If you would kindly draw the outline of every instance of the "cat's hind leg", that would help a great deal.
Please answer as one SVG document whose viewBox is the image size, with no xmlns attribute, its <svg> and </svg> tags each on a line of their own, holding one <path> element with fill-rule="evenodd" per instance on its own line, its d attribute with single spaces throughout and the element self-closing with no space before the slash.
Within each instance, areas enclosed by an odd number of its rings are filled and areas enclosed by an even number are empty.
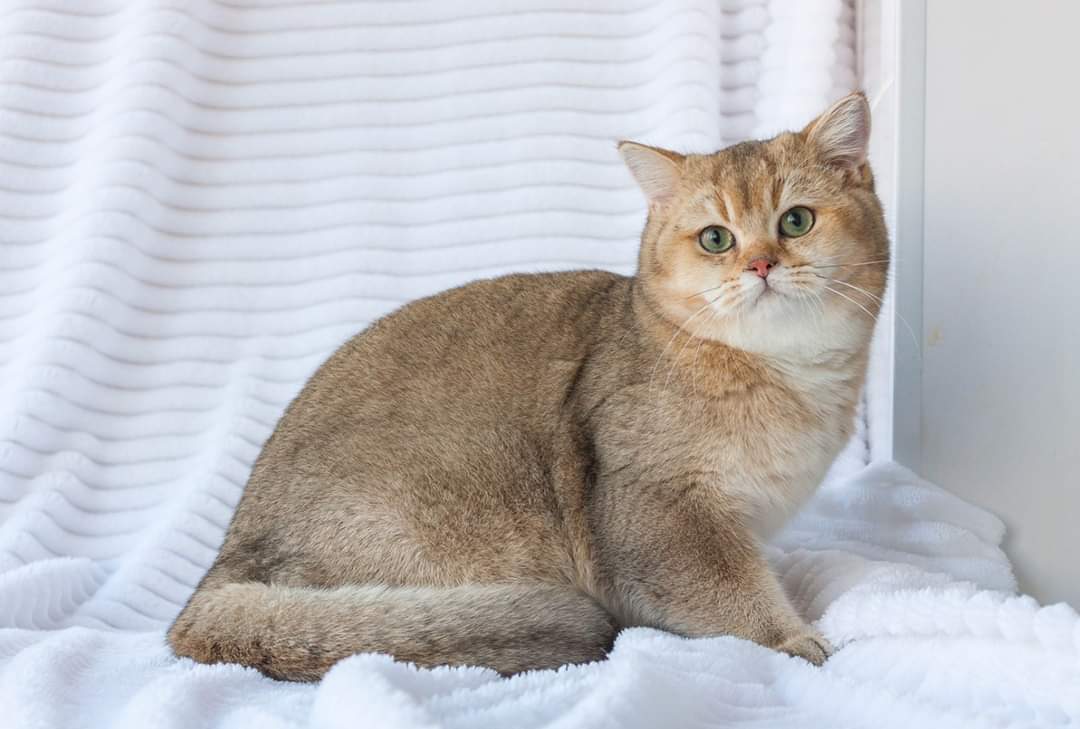
<svg viewBox="0 0 1080 729">
<path fill-rule="evenodd" d="M 568 586 L 514 583 L 444 587 L 394 587 L 363 585 L 328 588 L 296 587 L 249 582 L 202 584 L 170 629 L 167 638 L 176 653 L 206 663 L 230 662 L 251 666 L 274 678 L 303 681 L 318 680 L 335 662 L 358 652 L 379 652 L 422 665 L 482 665 L 506 674 L 599 660 L 607 654 L 618 628 L 613 618 L 590 597 Z"/>
</svg>

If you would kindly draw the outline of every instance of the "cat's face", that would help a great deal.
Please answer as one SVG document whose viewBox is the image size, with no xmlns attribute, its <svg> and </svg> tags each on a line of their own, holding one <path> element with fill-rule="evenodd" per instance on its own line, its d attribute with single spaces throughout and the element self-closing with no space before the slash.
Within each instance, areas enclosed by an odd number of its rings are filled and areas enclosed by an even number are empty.
<svg viewBox="0 0 1080 729">
<path fill-rule="evenodd" d="M 696 336 L 722 341 L 746 350 L 765 354 L 796 355 L 864 345 L 874 322 L 885 286 L 889 247 L 880 205 L 866 159 L 870 113 L 863 95 L 854 94 L 840 101 L 800 133 L 785 133 L 769 141 L 741 143 L 711 155 L 682 155 L 632 143 L 621 143 L 620 151 L 649 200 L 650 212 L 639 260 L 639 276 L 647 293 L 671 321 Z"/>
</svg>

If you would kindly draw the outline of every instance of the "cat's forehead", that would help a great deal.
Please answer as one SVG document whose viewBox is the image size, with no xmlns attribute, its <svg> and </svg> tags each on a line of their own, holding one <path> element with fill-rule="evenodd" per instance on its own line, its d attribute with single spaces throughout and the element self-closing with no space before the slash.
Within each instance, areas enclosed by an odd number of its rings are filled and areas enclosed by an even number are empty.
<svg viewBox="0 0 1080 729">
<path fill-rule="evenodd" d="M 690 206 L 712 211 L 718 209 L 724 218 L 731 220 L 755 214 L 774 211 L 797 200 L 801 204 L 816 203 L 833 193 L 831 182 L 804 147 L 801 138 L 793 134 L 785 134 L 770 140 L 745 142 L 728 147 L 714 154 L 698 156 L 687 180 L 692 188 Z"/>
</svg>

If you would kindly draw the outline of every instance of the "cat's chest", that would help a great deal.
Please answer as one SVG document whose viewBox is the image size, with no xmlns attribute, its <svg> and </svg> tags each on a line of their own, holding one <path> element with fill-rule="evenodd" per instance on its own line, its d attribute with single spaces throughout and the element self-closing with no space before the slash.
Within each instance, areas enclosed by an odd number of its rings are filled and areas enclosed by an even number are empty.
<svg viewBox="0 0 1080 729">
<path fill-rule="evenodd" d="M 850 436 L 853 422 L 853 397 L 846 391 L 826 387 L 816 388 L 812 382 L 800 386 L 764 386 L 717 400 L 699 408 L 669 408 L 667 412 L 672 421 L 668 433 L 681 443 L 670 442 L 667 447 L 684 453 L 684 468 L 702 479 L 704 487 L 749 516 L 756 532 L 765 538 L 780 527 L 809 497 L 819 484 L 829 466 Z"/>
</svg>

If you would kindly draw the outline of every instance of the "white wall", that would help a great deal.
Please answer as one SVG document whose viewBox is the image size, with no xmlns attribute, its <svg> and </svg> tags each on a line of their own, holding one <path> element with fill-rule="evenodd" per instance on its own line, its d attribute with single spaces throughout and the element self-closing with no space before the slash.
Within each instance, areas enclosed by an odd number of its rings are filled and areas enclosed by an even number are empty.
<svg viewBox="0 0 1080 729">
<path fill-rule="evenodd" d="M 1037 0 L 1021 3 L 951 0 L 926 4 L 926 63 L 922 417 L 922 474 L 1004 518 L 1010 532 L 1005 547 L 1014 561 L 1021 587 L 1045 602 L 1064 600 L 1080 607 L 1080 262 L 1080 52 L 1075 33 L 1080 26 L 1080 1 Z"/>
</svg>

